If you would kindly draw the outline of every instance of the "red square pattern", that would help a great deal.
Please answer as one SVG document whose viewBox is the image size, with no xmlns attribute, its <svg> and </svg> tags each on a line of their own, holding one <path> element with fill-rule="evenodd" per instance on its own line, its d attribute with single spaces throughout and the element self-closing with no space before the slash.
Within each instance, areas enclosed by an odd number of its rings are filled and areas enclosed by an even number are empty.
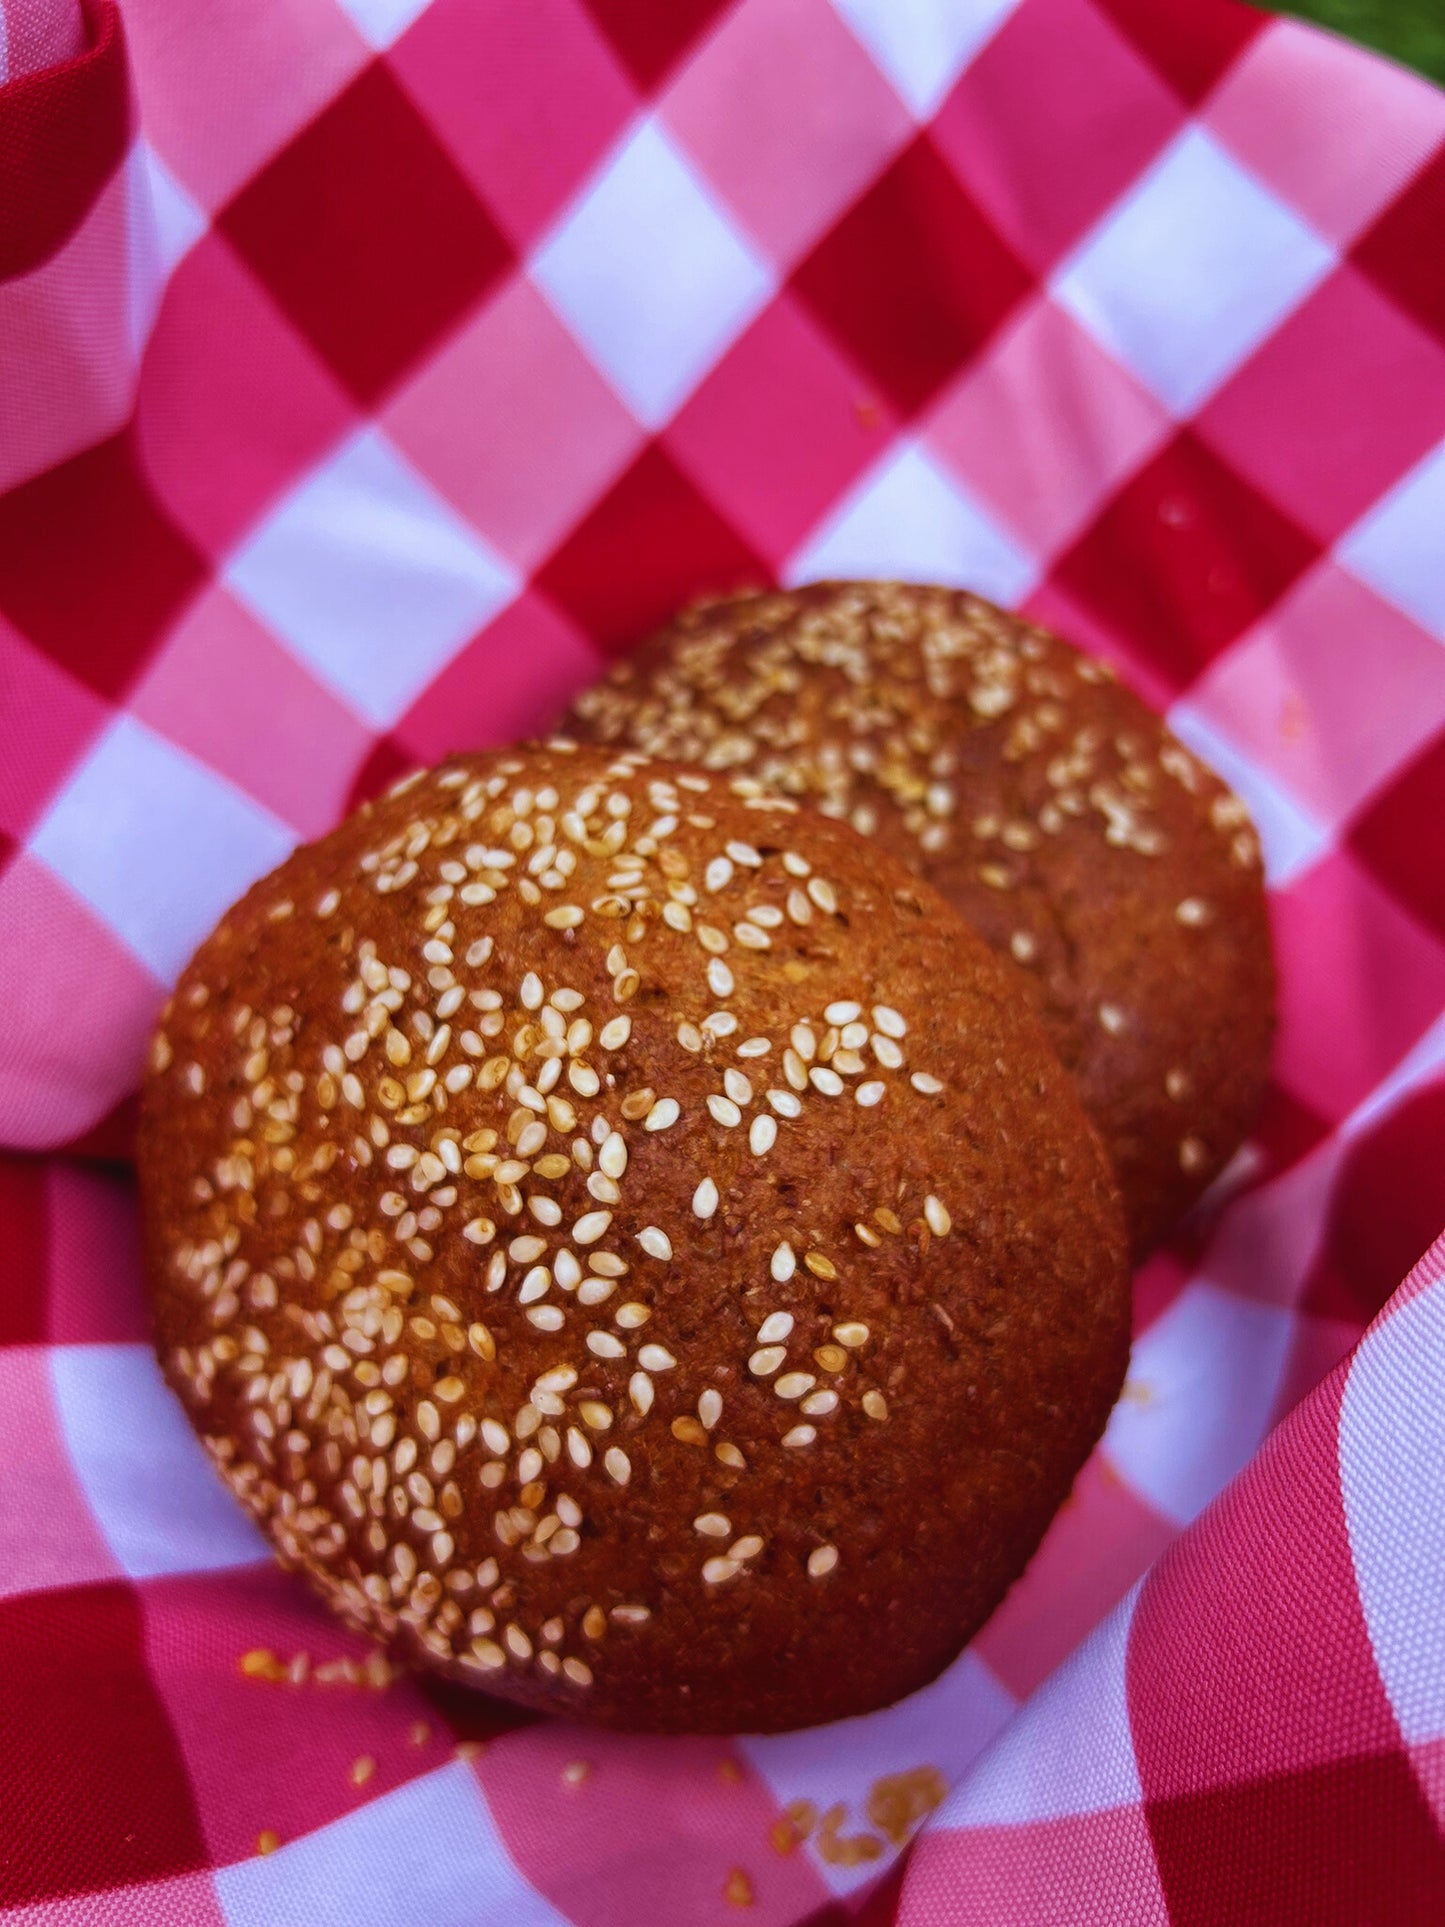
<svg viewBox="0 0 1445 1927">
<path fill-rule="evenodd" d="M 921 135 L 855 204 L 794 273 L 792 288 L 903 414 L 917 410 L 985 344 L 1032 285 L 1029 272 L 957 180 L 930 140 Z"/>
<path fill-rule="evenodd" d="M 1445 1144 L 1445 1081 L 1437 1078 L 1411 1091 L 1348 1143 L 1330 1195 L 1318 1256 L 1304 1285 L 1301 1303 L 1318 1317 L 1346 1323 L 1357 1333 L 1373 1318 L 1439 1234 L 1444 1213 L 1440 1191 L 1441 1146 Z"/>
<path fill-rule="evenodd" d="M 610 650 L 625 649 L 696 595 L 764 584 L 769 574 L 767 566 L 658 444 L 650 444 L 541 571 L 535 582 L 599 645 Z"/>
<path fill-rule="evenodd" d="M 1130 479 L 1055 566 L 1052 579 L 1067 597 L 1086 607 L 1179 690 L 1269 608 L 1318 553 L 1309 536 L 1224 463 L 1186 428 Z"/>
<path fill-rule="evenodd" d="M 49 1225 L 45 1164 L 0 1154 L 0 1222 L 6 1229 L 0 1244 L 0 1347 L 38 1343 L 45 1338 L 48 1312 L 47 1304 Z"/>
<path fill-rule="evenodd" d="M 46 959 L 46 969 L 15 970 L 0 1009 L 0 1097 L 12 1147 L 39 1150 L 66 1144 L 99 1124 L 135 1085 L 163 993 L 162 988 L 132 951 L 37 858 L 22 850 L 0 873 L 0 929 L 23 933 L 29 955 Z"/>
<path fill-rule="evenodd" d="M 410 765 L 433 763 L 455 751 L 501 745 L 551 731 L 574 694 L 600 676 L 604 664 L 593 644 L 544 597 L 530 591 L 516 600 L 478 637 L 448 664 L 393 730 L 390 740 Z"/>
<path fill-rule="evenodd" d="M 389 68 L 424 112 L 434 132 L 516 247 L 523 248 L 555 217 L 622 130 L 637 107 L 637 93 L 609 43 L 579 0 L 442 0 L 434 0 L 387 54 Z"/>
<path fill-rule="evenodd" d="M 136 1191 L 133 1177 L 117 1169 L 78 1160 L 56 1160 L 48 1165 L 47 1334 L 53 1344 L 147 1343 L 151 1335 L 151 1319 L 142 1269 Z"/>
<path fill-rule="evenodd" d="M 0 1605 L 0 1649 L 6 1653 L 5 1683 L 0 1693 L 0 1747 L 11 1783 L 25 1795 L 0 1802 L 0 1904 L 13 1905 L 149 1880 L 206 1865 L 206 1853 L 182 1759 L 144 1661 L 139 1603 L 133 1588 L 115 1581 L 14 1598 Z"/>
<path fill-rule="evenodd" d="M 900 100 L 827 0 L 747 0 L 729 13 L 669 89 L 660 106 L 661 119 L 778 266 L 788 268 L 911 137 L 912 123 Z"/>
<path fill-rule="evenodd" d="M 187 611 L 149 667 L 130 702 L 133 714 L 225 775 L 304 836 L 318 836 L 335 823 L 355 770 L 370 749 L 371 734 L 350 708 L 308 674 L 303 665 L 219 585 L 213 584 Z"/>
<path fill-rule="evenodd" d="M 1333 853 L 1272 896 L 1272 909 L 1280 974 L 1280 1025 L 1275 1048 L 1275 1075 L 1308 1104 L 1335 1121 L 1345 1117 L 1399 1061 L 1445 1007 L 1445 947 L 1346 851 Z"/>
<path fill-rule="evenodd" d="M 511 249 L 415 105 L 384 64 L 370 66 L 251 181 L 217 219 L 220 228 L 327 364 L 361 401 L 374 402 L 486 293 L 511 260 Z"/>
<path fill-rule="evenodd" d="M 522 570 L 536 567 L 636 454 L 644 433 L 529 280 L 518 275 L 453 337 L 386 409 L 381 422 L 394 443 L 491 543 Z"/>
<path fill-rule="evenodd" d="M 223 238 L 211 231 L 187 255 L 168 286 L 142 368 L 136 407 L 136 431 L 140 459 L 160 501 L 193 541 L 215 560 L 223 557 L 278 494 L 346 433 L 357 417 L 355 405 Z"/>
<path fill-rule="evenodd" d="M 1063 310 L 1045 297 L 1027 307 L 936 405 L 927 422 L 925 442 L 1036 556 L 1049 556 L 1074 537 L 1123 479 L 1173 432 L 1161 405 Z"/>
<path fill-rule="evenodd" d="M 1116 1473 L 1104 1452 L 1093 1453 L 1025 1572 L 972 1644 L 972 1650 L 1021 1702 L 1028 1697 L 1113 1608 L 1177 1535 L 1177 1525 L 1160 1515 Z"/>
<path fill-rule="evenodd" d="M 1412 760 L 1363 813 L 1350 831 L 1349 844 L 1356 855 L 1422 923 L 1445 941 L 1445 734 L 1444 730 Z"/>
<path fill-rule="evenodd" d="M 1254 38 L 1268 27 L 1266 18 L 1234 0 L 1171 0 L 1169 7 L 1160 7 L 1157 0 L 1096 0 L 1101 10 L 1110 17 L 1140 54 L 1150 62 L 1190 106 L 1197 105 L 1228 72 Z"/>
<path fill-rule="evenodd" d="M 933 124 L 931 137 L 1010 246 L 1036 270 L 1043 272 L 1098 219 L 1180 127 L 1185 114 L 1177 96 L 1090 0 L 1026 0 L 966 70 Z"/>
<path fill-rule="evenodd" d="M 729 0 L 668 0 L 664 6 L 653 0 L 589 0 L 590 10 L 641 88 L 650 91 L 702 36 L 727 5 Z"/>
<path fill-rule="evenodd" d="M 1262 180 L 1300 211 L 1317 231 L 1343 248 L 1400 193 L 1445 135 L 1445 95 L 1422 78 L 1389 61 L 1364 58 L 1343 39 L 1285 19 L 1257 36 L 1205 104 L 1201 116 L 1206 128 Z"/>
<path fill-rule="evenodd" d="M 750 545 L 776 568 L 858 475 L 884 451 L 897 425 L 893 415 L 799 304 L 784 294 L 767 309 L 718 364 L 667 429 L 666 449 L 726 514 Z"/>
<path fill-rule="evenodd" d="M 1445 434 L 1445 334 L 1428 335 L 1363 275 L 1346 264 L 1302 304 L 1209 402 L 1194 423 L 1197 434 L 1321 542 L 1333 541 Z"/>
<path fill-rule="evenodd" d="M 0 616 L 0 828 L 17 839 L 24 837 L 90 743 L 111 720 L 112 707 L 52 657 L 35 649 Z M 21 718 L 45 718 L 44 730 L 17 726 Z"/>
<path fill-rule="evenodd" d="M 0 611 L 41 649 L 103 696 L 119 696 L 128 686 L 174 618 L 205 578 L 205 563 L 159 505 L 142 472 L 129 435 L 110 438 L 0 497 Z"/>
<path fill-rule="evenodd" d="M 1439 244 L 1445 229 L 1445 146 L 1442 142 L 1433 159 L 1423 167 L 1414 180 L 1361 238 L 1354 249 L 1353 260 L 1418 321 L 1440 339 L 1445 341 L 1445 249 Z"/>
<path fill-rule="evenodd" d="M 288 0 L 284 7 L 259 7 L 254 0 L 210 0 L 201 8 L 192 0 L 126 0 L 124 22 L 145 133 L 174 174 L 208 210 L 215 211 L 366 64 L 370 51 L 336 0 Z"/>
<path fill-rule="evenodd" d="M 1325 560 L 1305 574 L 1249 633 L 1214 662 L 1190 693 L 1190 708 L 1204 716 L 1328 826 L 1342 823 L 1378 785 L 1399 772 L 1412 753 L 1445 727 L 1445 653 L 1440 644 L 1333 561 Z M 1419 848 L 1427 817 L 1414 815 L 1405 848 Z M 1389 672 L 1372 675 L 1363 669 L 1365 650 Z"/>
<path fill-rule="evenodd" d="M 1122 1806 L 1091 1813 L 1035 1819 L 1025 1824 L 971 1827 L 955 1834 L 945 1827 L 923 1832 L 905 1864 L 904 1891 L 910 1919 L 928 1920 L 931 1895 L 946 1909 L 953 1896 L 964 1895 L 975 1905 L 970 1922 L 989 1927 L 1124 1927 L 1171 1927 L 1171 1919 L 1161 1890 L 1146 1816 L 1138 1806 Z M 932 1918 L 947 1921 L 949 1912 L 939 1911 Z"/>
<path fill-rule="evenodd" d="M 279 1682 L 243 1673 L 239 1662 L 249 1651 L 264 1650 L 288 1662 L 304 1654 L 312 1667 L 340 1658 L 361 1661 L 370 1649 L 367 1642 L 349 1634 L 292 1577 L 267 1564 L 224 1574 L 196 1574 L 148 1581 L 142 1592 L 145 1653 L 151 1677 L 173 1725 L 213 1865 L 250 1857 L 262 1830 L 273 1830 L 284 1843 L 332 1821 L 445 1761 L 451 1752 L 447 1729 L 433 1718 L 421 1745 L 410 1734 L 429 1708 L 414 1687 L 399 1683 L 384 1692 L 340 1684 Z M 363 1758 L 374 1763 L 370 1779 L 353 1781 L 352 1768 Z"/>
</svg>

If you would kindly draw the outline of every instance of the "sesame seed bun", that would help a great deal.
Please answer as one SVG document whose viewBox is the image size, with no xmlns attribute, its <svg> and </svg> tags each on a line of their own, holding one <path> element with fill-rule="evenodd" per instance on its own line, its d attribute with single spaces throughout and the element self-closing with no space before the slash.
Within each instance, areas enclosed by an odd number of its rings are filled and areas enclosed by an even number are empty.
<svg viewBox="0 0 1445 1927">
<path fill-rule="evenodd" d="M 1259 844 L 1243 803 L 1104 665 L 972 594 L 891 583 L 823 583 L 794 591 L 736 598 L 687 611 L 580 699 L 562 725 L 570 735 L 746 775 L 854 824 L 927 878 L 1019 975 L 1103 1138 L 1118 1176 L 1136 1260 L 1149 1250 L 1218 1174 L 1248 1132 L 1264 1090 L 1273 1031 L 1274 981 Z"/>
<path fill-rule="evenodd" d="M 217 1467 L 278 1547 L 339 1612 L 410 1660 L 526 1704 L 625 1727 L 695 1731 L 780 1729 L 874 1709 L 925 1683 L 956 1654 L 1019 1573 L 1101 1429 L 1123 1377 L 1129 1308 L 1122 1215 L 1106 1159 L 1069 1080 L 1013 981 L 928 886 L 854 832 L 739 781 L 563 744 L 453 760 L 404 784 L 257 883 L 198 951 L 165 1011 L 142 1098 L 140 1169 L 158 1354 Z"/>
</svg>

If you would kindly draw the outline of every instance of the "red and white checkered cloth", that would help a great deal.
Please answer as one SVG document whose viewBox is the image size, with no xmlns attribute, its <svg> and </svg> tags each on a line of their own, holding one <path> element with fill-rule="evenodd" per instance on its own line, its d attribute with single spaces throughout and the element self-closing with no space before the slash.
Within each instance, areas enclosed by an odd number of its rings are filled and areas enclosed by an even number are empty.
<svg viewBox="0 0 1445 1927">
<path fill-rule="evenodd" d="M 633 1921 L 902 1922 L 907 1927 L 1319 1927 L 1445 1919 L 1445 1244 L 1396 1288 L 1445 1217 L 1445 99 L 1390 65 L 1219 0 L 123 0 L 0 0 L 0 742 L 0 1920 L 55 1927 L 629 1927 Z M 1132 1377 L 1107 1435 L 1023 1584 L 940 1682 L 894 1710 L 839 1729 L 733 1742 L 631 1740 L 532 1722 L 460 1693 L 339 1683 L 364 1650 L 282 1575 L 212 1478 L 150 1360 L 124 1155 L 130 1089 L 163 989 L 220 909 L 254 876 L 409 762 L 542 727 L 605 657 L 698 588 L 882 571 L 974 584 L 1106 652 L 1251 802 L 1266 845 L 1284 990 L 1275 1084 L 1257 1133 L 1207 1209 L 1141 1275 Z M 903 1861 L 870 1794 L 880 1778 L 930 1766 L 952 1792 Z M 829 1817 L 804 1845 L 776 1825 L 796 1800 Z"/>
</svg>

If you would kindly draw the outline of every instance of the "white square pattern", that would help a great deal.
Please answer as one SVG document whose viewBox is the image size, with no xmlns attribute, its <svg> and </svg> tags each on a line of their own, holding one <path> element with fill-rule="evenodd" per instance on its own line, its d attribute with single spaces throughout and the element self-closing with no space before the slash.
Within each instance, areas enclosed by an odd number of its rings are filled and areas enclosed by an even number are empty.
<svg viewBox="0 0 1445 1927">
<path fill-rule="evenodd" d="M 728 221 L 706 188 L 653 120 L 641 122 L 586 187 L 532 261 L 532 277 L 642 423 L 660 428 L 769 298 L 773 283 L 767 269 Z"/>
<path fill-rule="evenodd" d="M 980 1659 L 967 1649 L 932 1683 L 892 1706 L 865 1716 L 800 1731 L 748 1738 L 738 1743 L 756 1772 L 767 1782 L 780 1807 L 804 1797 L 824 1811 L 838 1801 L 861 1813 L 869 1788 L 880 1776 L 930 1762 L 952 1783 L 960 1779 L 1011 1718 L 1017 1702 Z M 878 1878 L 879 1864 L 865 1862 L 853 1867 L 835 1865 L 812 1853 L 815 1869 L 835 1895 L 853 1892 Z"/>
<path fill-rule="evenodd" d="M 425 9 L 430 0 L 338 0 L 338 4 L 370 45 L 378 51 L 389 47 Z"/>
<path fill-rule="evenodd" d="M 266 1542 L 222 1485 L 169 1389 L 148 1345 L 58 1345 L 49 1354 L 55 1404 L 68 1452 L 98 1527 L 119 1565 L 133 1578 L 225 1568 L 265 1561 L 270 1555 Z"/>
<path fill-rule="evenodd" d="M 1131 1734 L 1126 1685 L 1127 1645 L 1140 1586 L 1136 1586 L 1015 1718 L 937 1816 L 938 1827 L 999 1826 L 1075 1816 L 1142 1802 L 1142 1789 Z"/>
<path fill-rule="evenodd" d="M 1104 218 L 1054 278 L 1053 294 L 1179 418 L 1193 411 L 1324 277 L 1335 259 L 1332 249 L 1201 130 L 1190 127 Z"/>
<path fill-rule="evenodd" d="M 1021 0 L 832 0 L 835 8 L 880 66 L 915 117 L 922 120 L 932 116 L 964 68 L 1018 6 Z"/>
<path fill-rule="evenodd" d="M 1357 523 L 1337 546 L 1339 559 L 1381 594 L 1445 642 L 1445 443 L 1441 443 Z"/>
<path fill-rule="evenodd" d="M 1004 604 L 1016 604 L 1036 580 L 1037 564 L 917 444 L 905 441 L 896 445 L 855 487 L 788 562 L 783 578 L 790 584 L 833 577 L 897 577 L 967 587 Z"/>
<path fill-rule="evenodd" d="M 294 653 L 376 728 L 389 727 L 470 638 L 516 595 L 516 574 L 420 477 L 374 428 L 361 431 L 311 474 L 267 517 L 226 568 L 226 584 L 270 626 Z"/>
<path fill-rule="evenodd" d="M 128 317 L 131 353 L 138 364 L 154 322 L 164 290 L 180 261 L 208 227 L 207 215 L 173 176 L 147 141 L 140 139 L 127 160 L 127 213 L 129 257 L 127 281 Z"/>
<path fill-rule="evenodd" d="M 1194 750 L 1246 803 L 1259 833 L 1267 879 L 1272 887 L 1281 888 L 1312 865 L 1330 844 L 1330 831 L 1258 763 L 1245 756 L 1185 701 L 1170 709 L 1167 724 L 1186 746 Z"/>
<path fill-rule="evenodd" d="M 30 839 L 30 849 L 91 907 L 162 982 L 169 985 L 222 913 L 249 884 L 281 862 L 293 847 L 295 836 L 285 825 L 225 779 L 130 716 L 123 714 L 106 730 L 54 801 Z"/>
<path fill-rule="evenodd" d="M 1181 1524 L 1189 1523 L 1251 1459 L 1266 1434 L 1293 1333 L 1292 1312 L 1250 1300 L 1196 1279 L 1134 1344 L 1127 1389 L 1113 1413 L 1103 1439 L 1105 1452 L 1126 1479 L 1158 1511 Z"/>
<path fill-rule="evenodd" d="M 257 1857 L 217 1870 L 212 1877 L 229 1927 L 483 1927 L 569 1927 L 565 1918 L 521 1877 L 500 1839 L 473 1772 L 464 1762 L 455 1762 L 368 1803 L 343 1819 L 288 1843 L 267 1857 Z"/>
</svg>

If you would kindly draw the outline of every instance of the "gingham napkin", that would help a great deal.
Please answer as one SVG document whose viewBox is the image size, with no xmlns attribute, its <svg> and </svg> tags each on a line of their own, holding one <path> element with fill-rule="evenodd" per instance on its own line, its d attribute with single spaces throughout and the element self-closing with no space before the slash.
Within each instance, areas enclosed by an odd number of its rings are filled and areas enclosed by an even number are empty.
<svg viewBox="0 0 1445 1927">
<path fill-rule="evenodd" d="M 624 1927 L 624 1923 L 901 1921 L 908 1927 L 1307 1927 L 1445 1917 L 1445 1244 L 1396 1289 L 1445 1216 L 1445 98 L 1390 65 L 1220 0 L 131 0 L 0 0 L 0 787 L 0 1920 L 55 1927 Z M 1022 1585 L 939 1683 L 894 1710 L 832 1730 L 726 1743 L 598 1736 L 399 1679 L 282 1575 L 207 1470 L 148 1353 L 124 1150 L 141 1045 L 169 980 L 225 903 L 290 847 L 412 762 L 541 727 L 608 656 L 697 589 L 883 571 L 975 585 L 1102 650 L 1248 798 L 1265 840 L 1283 983 L 1275 1082 L 1256 1134 L 1204 1211 L 1139 1276 L 1135 1360 L 1111 1427 Z"/>
</svg>

